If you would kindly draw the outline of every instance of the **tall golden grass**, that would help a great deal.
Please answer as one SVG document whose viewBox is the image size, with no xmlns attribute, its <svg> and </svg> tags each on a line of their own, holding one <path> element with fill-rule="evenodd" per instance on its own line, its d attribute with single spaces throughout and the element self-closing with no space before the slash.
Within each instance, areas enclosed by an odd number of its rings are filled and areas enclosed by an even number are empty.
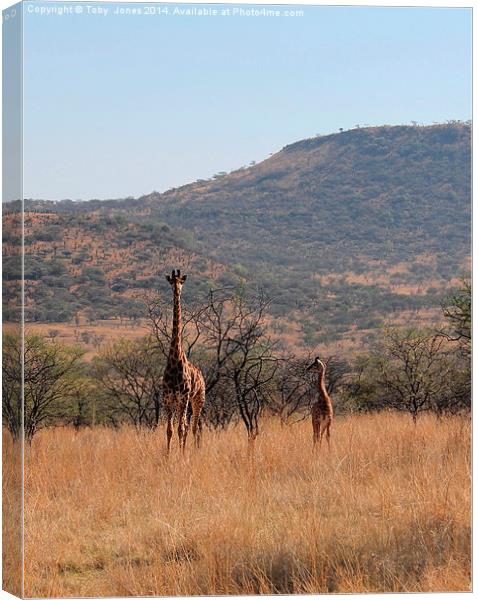
<svg viewBox="0 0 478 600">
<path fill-rule="evenodd" d="M 21 596 L 22 592 L 23 566 L 22 558 L 22 447 L 20 443 L 13 444 L 10 435 L 7 430 L 3 428 L 2 433 L 2 537 L 2 589 L 7 591 L 17 596 Z"/>
<path fill-rule="evenodd" d="M 226 432 L 205 432 L 202 448 L 197 453 L 190 444 L 183 458 L 176 447 L 168 463 L 164 458 L 165 432 L 138 432 L 128 428 L 84 430 L 55 429 L 39 433 L 26 451 L 26 490 L 25 505 L 26 537 L 25 594 L 34 597 L 61 596 L 240 594 L 394 591 L 452 591 L 470 590 L 470 420 L 456 417 L 439 421 L 431 416 L 421 418 L 415 426 L 405 415 L 383 414 L 337 418 L 334 424 L 331 452 L 312 453 L 310 422 L 282 427 L 273 420 L 267 421 L 256 445 L 254 457 L 248 459 L 244 431 L 238 427 Z"/>
</svg>

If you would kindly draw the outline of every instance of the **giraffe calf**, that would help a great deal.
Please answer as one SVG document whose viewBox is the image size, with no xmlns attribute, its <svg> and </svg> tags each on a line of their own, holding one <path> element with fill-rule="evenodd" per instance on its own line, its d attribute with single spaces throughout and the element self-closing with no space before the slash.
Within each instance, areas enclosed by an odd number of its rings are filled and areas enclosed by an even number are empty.
<svg viewBox="0 0 478 600">
<path fill-rule="evenodd" d="M 330 450 L 330 430 L 333 419 L 333 408 L 331 399 L 327 391 L 325 383 L 325 375 L 326 365 L 317 356 L 313 363 L 307 369 L 307 371 L 316 371 L 319 375 L 317 387 L 318 395 L 316 401 L 313 405 L 311 411 L 313 430 L 313 444 L 315 448 L 318 444 L 320 448 L 324 434 L 326 438 Z"/>
</svg>

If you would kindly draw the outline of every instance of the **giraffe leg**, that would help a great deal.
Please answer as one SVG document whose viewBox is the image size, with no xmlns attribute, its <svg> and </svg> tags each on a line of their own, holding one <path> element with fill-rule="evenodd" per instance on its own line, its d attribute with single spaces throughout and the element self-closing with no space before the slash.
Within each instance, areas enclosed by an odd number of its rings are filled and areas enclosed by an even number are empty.
<svg viewBox="0 0 478 600">
<path fill-rule="evenodd" d="M 201 447 L 200 446 L 202 430 L 201 411 L 203 405 L 205 400 L 203 391 L 195 397 L 191 399 L 192 415 L 192 430 L 197 448 Z"/>
<path fill-rule="evenodd" d="M 320 422 L 313 413 L 312 417 L 313 435 L 313 448 L 315 449 L 317 448 L 317 444 L 320 440 Z"/>
<path fill-rule="evenodd" d="M 319 437 L 318 432 L 315 423 L 313 423 L 313 444 L 314 450 L 317 446 L 317 443 L 319 439 L 320 435 Z"/>
<path fill-rule="evenodd" d="M 186 445 L 186 441 L 189 430 L 190 422 L 187 416 L 187 411 L 185 411 L 184 416 L 184 421 L 183 440 L 183 452 L 185 449 Z"/>
<path fill-rule="evenodd" d="M 192 430 L 196 445 L 197 449 L 198 448 L 200 447 L 201 435 L 202 426 L 200 418 L 200 414 L 193 414 L 192 421 Z"/>
<path fill-rule="evenodd" d="M 172 411 L 170 407 L 171 406 L 166 405 L 167 425 L 166 433 L 167 435 L 167 455 L 169 458 L 170 450 L 170 446 L 172 435 Z"/>
<path fill-rule="evenodd" d="M 186 441 L 188 430 L 187 408 L 187 404 L 180 406 L 178 402 L 178 431 L 179 445 L 182 451 L 185 452 Z"/>
<path fill-rule="evenodd" d="M 197 449 L 201 446 L 202 438 L 203 424 L 203 420 L 201 416 L 199 413 L 197 421 L 196 443 L 196 445 Z"/>
<path fill-rule="evenodd" d="M 317 428 L 318 430 L 318 441 L 319 451 L 322 446 L 323 436 L 324 433 L 323 424 L 322 420 L 319 420 Z"/>
<path fill-rule="evenodd" d="M 330 435 L 330 429 L 331 425 L 330 421 L 328 421 L 326 426 L 326 430 L 325 430 L 328 448 L 328 449 L 330 453 L 331 448 Z"/>
<path fill-rule="evenodd" d="M 203 422 L 201 416 L 200 415 L 198 422 L 198 438 L 199 440 L 198 447 L 201 443 L 202 438 Z"/>
</svg>

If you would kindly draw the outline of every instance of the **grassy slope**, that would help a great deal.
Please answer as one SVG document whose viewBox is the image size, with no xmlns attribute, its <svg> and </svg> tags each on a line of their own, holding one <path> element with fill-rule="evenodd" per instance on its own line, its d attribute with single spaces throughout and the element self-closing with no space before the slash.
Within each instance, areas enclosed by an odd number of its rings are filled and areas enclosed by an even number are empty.
<svg viewBox="0 0 478 600">
<path fill-rule="evenodd" d="M 200 272 L 209 285 L 220 285 L 227 270 L 226 266 L 201 254 L 188 246 L 187 240 L 171 231 L 167 225 L 157 220 L 153 222 L 145 215 L 106 207 L 102 210 L 70 212 L 52 210 L 54 206 L 44 206 L 42 212 L 27 211 L 25 215 L 25 272 L 26 318 L 29 322 L 72 322 L 76 314 L 84 317 L 89 311 L 97 319 L 120 317 L 138 318 L 143 315 L 142 297 L 147 292 L 160 286 L 164 279 L 164 274 L 174 267 L 196 273 Z M 17 258 L 20 248 L 7 241 L 3 244 L 15 269 L 19 271 Z M 198 295 L 209 287 L 197 277 L 192 279 L 192 293 Z M 6 286 L 15 286 L 16 280 L 6 281 Z M 15 301 L 13 293 L 10 300 Z"/>
<path fill-rule="evenodd" d="M 363 329 L 390 312 L 436 306 L 453 279 L 468 268 L 470 236 L 470 127 L 460 126 L 388 127 L 360 129 L 292 144 L 271 158 L 247 170 L 236 172 L 212 182 L 195 184 L 147 199 L 152 209 L 174 226 L 179 225 L 194 232 L 199 246 L 207 252 L 251 273 L 275 295 L 278 309 L 306 311 L 314 326 L 338 333 L 349 331 L 353 325 Z"/>
<path fill-rule="evenodd" d="M 140 434 L 132 430 L 84 430 L 77 434 L 67 428 L 41 432 L 26 451 L 26 595 L 33 596 L 228 594 L 295 592 L 430 591 L 470 590 L 470 428 L 468 419 L 456 418 L 439 422 L 433 417 L 422 417 L 415 428 L 405 415 L 385 414 L 338 418 L 334 424 L 332 452 L 312 455 L 310 422 L 284 427 L 269 421 L 257 442 L 255 460 L 247 461 L 243 428 L 215 434 L 206 432 L 203 447 L 197 455 L 190 447 L 185 458 L 178 457 L 176 446 L 169 464 L 163 459 L 164 431 Z"/>
<path fill-rule="evenodd" d="M 294 143 L 264 162 L 211 181 L 201 181 L 163 194 L 106 202 L 27 203 L 44 214 L 27 214 L 26 231 L 27 317 L 42 322 L 73 321 L 74 315 L 92 309 L 93 316 L 103 319 L 121 315 L 138 318 L 143 312 L 138 297 L 146 290 L 161 286 L 163 271 L 179 266 L 190 273 L 189 290 L 192 298 L 215 286 L 237 281 L 242 277 L 265 288 L 275 298 L 274 311 L 286 326 L 302 330 L 302 340 L 311 345 L 332 340 L 359 341 L 385 318 L 404 322 L 414 313 L 417 322 L 437 317 L 440 302 L 469 267 L 470 219 L 470 127 L 456 124 L 427 127 L 387 127 L 360 129 Z"/>
</svg>

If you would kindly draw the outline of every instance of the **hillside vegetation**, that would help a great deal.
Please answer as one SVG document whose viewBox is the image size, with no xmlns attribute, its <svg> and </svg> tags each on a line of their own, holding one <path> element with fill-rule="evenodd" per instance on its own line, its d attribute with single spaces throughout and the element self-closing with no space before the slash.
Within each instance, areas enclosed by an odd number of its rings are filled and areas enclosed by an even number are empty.
<svg viewBox="0 0 478 600">
<path fill-rule="evenodd" d="M 327 328 L 338 334 L 353 327 L 364 328 L 375 325 L 381 317 L 393 311 L 433 306 L 456 275 L 465 270 L 470 249 L 470 128 L 464 125 L 426 127 L 386 127 L 355 130 L 299 142 L 287 147 L 263 163 L 204 184 L 200 183 L 146 199 L 153 214 L 162 215 L 173 227 L 180 226 L 194 232 L 198 245 L 211 254 L 254 276 L 274 296 L 277 309 L 305 311 L 314 328 Z"/>
<path fill-rule="evenodd" d="M 227 271 L 225 266 L 196 252 L 184 237 L 173 231 L 166 224 L 129 211 L 101 210 L 79 212 L 56 211 L 54 205 L 36 203 L 25 214 L 25 280 L 26 318 L 28 322 L 92 322 L 109 319 L 136 319 L 142 316 L 144 308 L 142 298 L 147 290 L 156 289 L 164 274 L 174 265 L 180 264 L 190 272 L 202 274 L 210 284 L 230 283 L 231 279 L 223 276 Z M 7 287 L 16 283 L 20 277 L 21 265 L 17 258 L 20 249 L 9 236 L 4 236 L 4 246 L 8 251 L 4 266 Z M 197 277 L 190 282 L 193 296 L 209 289 L 203 280 Z M 7 319 L 13 310 L 6 304 Z M 14 218 L 14 214 L 5 216 L 6 221 Z M 13 292 L 9 298 L 14 302 Z"/>
<path fill-rule="evenodd" d="M 262 286 L 274 300 L 273 311 L 285 326 L 295 325 L 307 345 L 369 333 L 385 319 L 409 321 L 413 312 L 436 317 L 434 311 L 452 287 L 458 286 L 458 277 L 469 269 L 470 239 L 470 126 L 461 122 L 427 127 L 389 126 L 353 130 L 293 143 L 261 163 L 160 194 L 156 193 L 137 199 L 58 203 L 34 201 L 27 202 L 25 253 L 26 290 L 28 302 L 27 319 L 38 322 L 67 322 L 89 314 L 92 320 L 118 317 L 139 318 L 144 313 L 138 296 L 146 290 L 161 287 L 163 272 L 177 266 L 190 273 L 190 300 L 212 288 L 247 281 L 250 286 Z M 13 285 L 16 275 L 8 273 Z"/>
</svg>

